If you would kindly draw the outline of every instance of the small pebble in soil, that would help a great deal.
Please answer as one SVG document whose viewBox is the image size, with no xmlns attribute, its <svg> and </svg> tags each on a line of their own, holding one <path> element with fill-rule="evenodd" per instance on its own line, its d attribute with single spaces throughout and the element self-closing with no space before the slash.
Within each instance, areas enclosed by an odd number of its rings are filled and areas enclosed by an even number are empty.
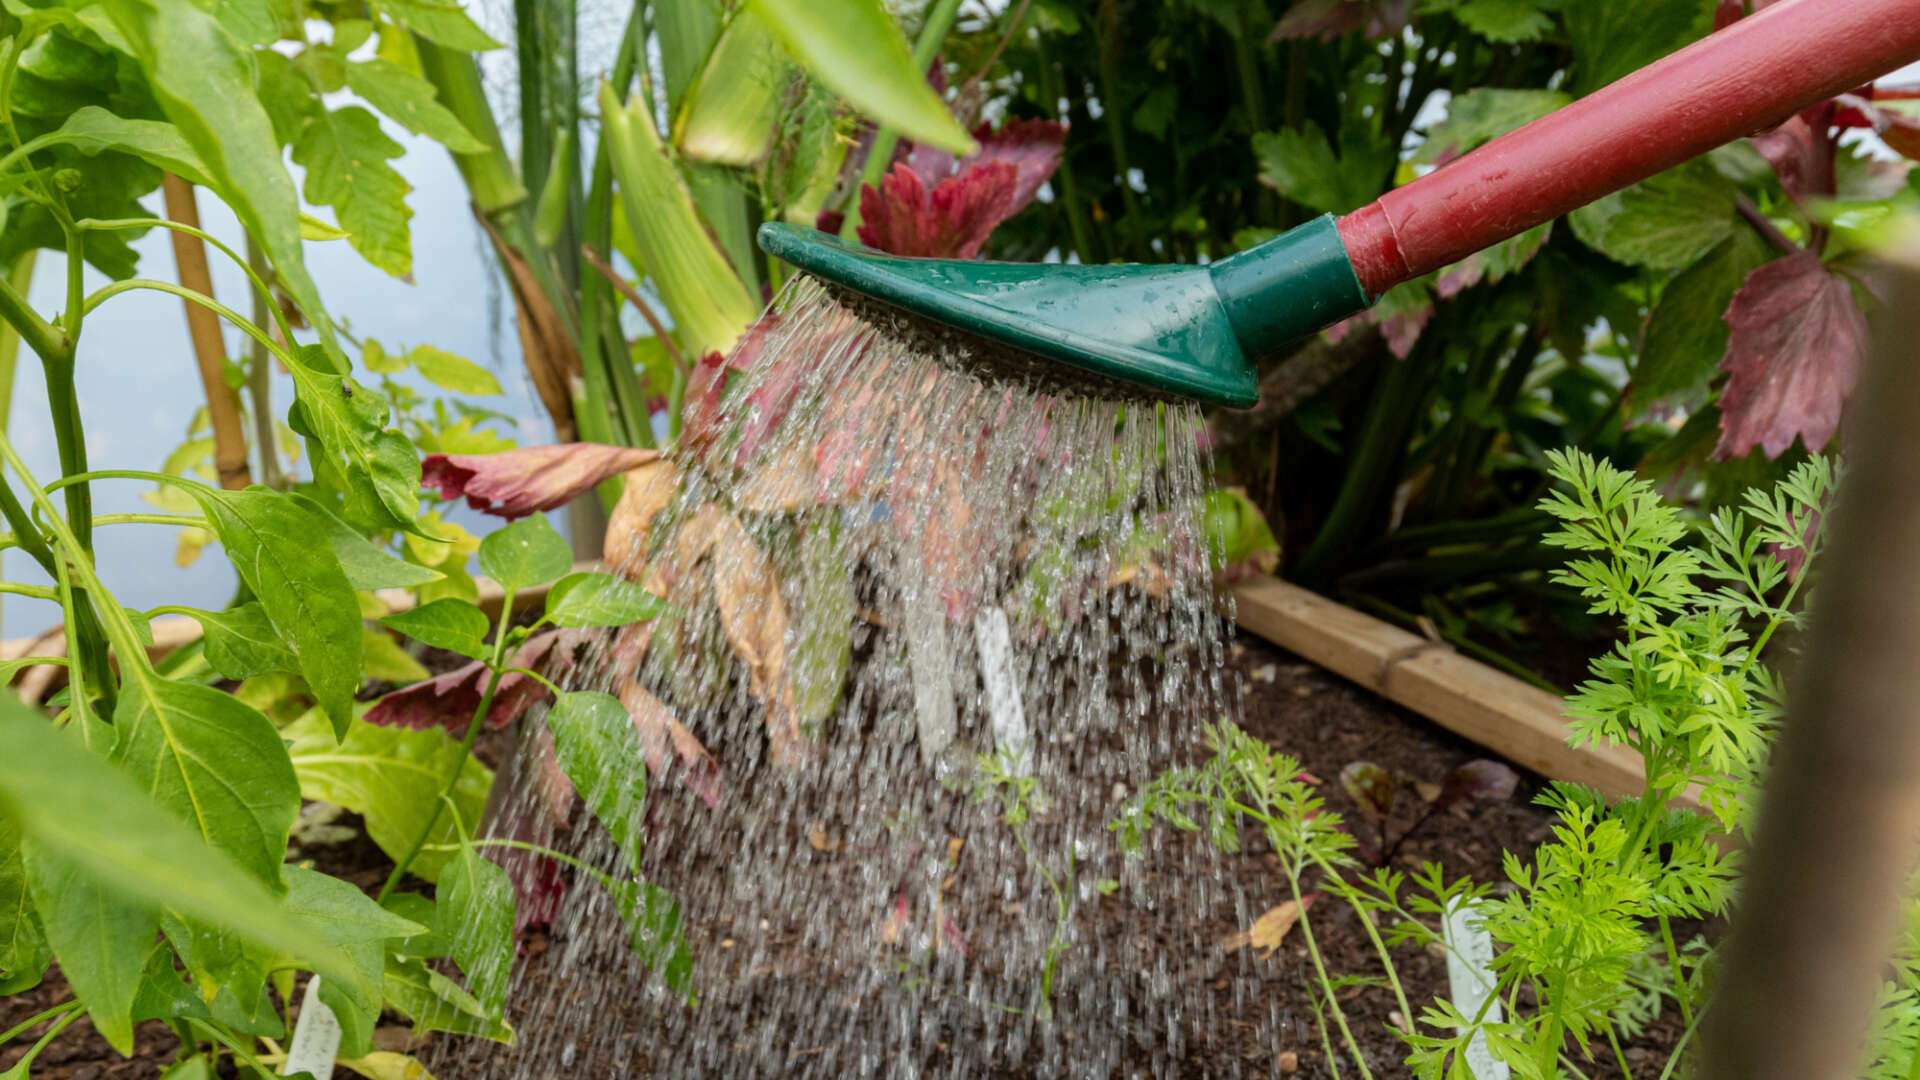
<svg viewBox="0 0 1920 1080">
<path fill-rule="evenodd" d="M 1264 683 L 1273 683 L 1277 676 L 1277 666 L 1273 664 L 1267 664 L 1253 669 L 1250 673 L 1254 679 Z"/>
<path fill-rule="evenodd" d="M 1284 1074 L 1291 1074 L 1299 1072 L 1299 1056 L 1297 1052 L 1289 1050 L 1281 1053 L 1278 1059 L 1278 1067 L 1280 1072 Z"/>
</svg>

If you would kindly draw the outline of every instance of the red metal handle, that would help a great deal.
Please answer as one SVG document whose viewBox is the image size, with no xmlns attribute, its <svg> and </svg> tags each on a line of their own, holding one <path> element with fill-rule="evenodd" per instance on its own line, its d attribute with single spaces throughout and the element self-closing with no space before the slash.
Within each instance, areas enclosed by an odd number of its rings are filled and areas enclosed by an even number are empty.
<svg viewBox="0 0 1920 1080">
<path fill-rule="evenodd" d="M 1428 273 L 1722 145 L 1773 126 L 1800 110 L 1859 86 L 1920 57 L 1920 0 L 1783 0 L 1385 195 L 1339 221 L 1339 230 L 1363 287 L 1373 297 L 1404 281 Z"/>
</svg>

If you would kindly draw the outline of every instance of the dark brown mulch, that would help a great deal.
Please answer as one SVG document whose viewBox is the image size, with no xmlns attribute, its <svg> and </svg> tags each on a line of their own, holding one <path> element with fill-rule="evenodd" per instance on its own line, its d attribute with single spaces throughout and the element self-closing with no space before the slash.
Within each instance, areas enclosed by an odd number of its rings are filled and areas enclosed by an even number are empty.
<svg viewBox="0 0 1920 1080">
<path fill-rule="evenodd" d="M 1269 856 L 1249 844 L 1249 851 L 1214 863 L 1235 903 L 1218 905 L 1203 918 L 1172 922 L 1178 931 L 1148 943 L 1147 955 L 1167 956 L 1172 977 L 1207 986 L 1202 1011 L 1213 1023 L 1181 1016 L 1177 1057 L 1148 1041 L 1121 1052 L 1119 1073 L 1131 1075 L 1329 1077 L 1303 984 L 1308 962 L 1297 931 L 1268 959 L 1221 951 L 1217 943 L 1285 895 Z M 1355 809 L 1334 778 L 1354 760 L 1371 760 L 1408 781 L 1436 781 L 1451 768 L 1484 752 L 1338 678 L 1253 638 L 1240 638 L 1232 661 L 1246 689 L 1243 707 L 1246 729 L 1321 777 L 1330 807 L 1350 815 Z M 441 1080 L 497 1075 L 519 1077 L 645 1075 L 651 1069 L 653 1037 L 638 988 L 595 985 L 591 949 L 559 931 L 529 935 L 513 1004 L 525 1049 L 438 1042 L 426 1051 Z M 1530 802 L 1541 781 L 1525 774 L 1519 791 L 1500 805 L 1463 805 L 1437 816 L 1400 845 L 1395 862 L 1408 866 L 1430 859 L 1484 881 L 1498 882 L 1502 851 L 1528 852 L 1548 835 L 1550 817 Z M 43 1054 L 33 1076 L 54 1080 L 146 1079 L 159 1076 L 176 1043 L 163 1024 L 141 1025 L 135 1059 L 121 1061 L 84 1020 L 71 1028 Z M 1379 1077 L 1402 1075 L 1403 1044 L 1387 1029 L 1393 1001 L 1383 989 L 1352 990 L 1342 1003 Z M 1377 959 L 1343 904 L 1314 908 L 1314 928 L 1331 969 L 1352 974 L 1377 974 Z M 375 889 L 390 864 L 361 834 L 355 840 L 304 851 L 319 867 Z M 1074 1030 L 1066 1007 L 1058 1031 L 1034 1036 L 1059 1051 L 1025 1066 L 986 1066 L 960 1055 L 930 1061 L 927 1075 L 1045 1075 L 1038 1062 L 1072 1059 Z M 1395 952 L 1416 1009 L 1445 990 L 1445 962 L 1415 949 Z M 56 973 L 35 990 L 0 1001 L 0 1027 L 10 1026 L 71 995 Z M 1083 941 L 1128 927 L 1127 898 L 1118 895 L 1087 900 L 1080 917 L 1095 921 Z M 1677 1033 L 1663 1020 L 1649 1039 L 1626 1050 L 1637 1074 L 1656 1072 L 1661 1050 Z M 690 927 L 697 954 L 723 955 L 724 927 Z M 806 987 L 805 948 L 796 944 L 793 957 L 758 956 L 765 967 L 788 967 Z M 1177 874 L 1189 864 L 1171 854 L 1200 839 L 1168 835 L 1165 872 Z M 995 927 L 986 920 L 967 929 L 976 956 L 991 942 Z M 0 1050 L 0 1069 L 16 1062 L 30 1038 Z M 1401 794 L 1399 829 L 1417 809 L 1415 795 Z M 701 1010 L 752 1004 L 757 989 L 735 1001 L 702 1003 Z M 502 739 L 488 738 L 485 755 L 496 759 L 507 749 Z M 852 888 L 828 872 L 812 888 Z M 886 1018 L 869 1018 L 875 1038 L 888 1031 Z M 856 1044 L 866 1038 L 857 1024 L 844 1035 Z M 807 1057 L 795 1057 L 791 1071 L 807 1071 Z M 1278 1024 L 1237 1019 L 1249 1015 L 1278 1019 Z"/>
</svg>

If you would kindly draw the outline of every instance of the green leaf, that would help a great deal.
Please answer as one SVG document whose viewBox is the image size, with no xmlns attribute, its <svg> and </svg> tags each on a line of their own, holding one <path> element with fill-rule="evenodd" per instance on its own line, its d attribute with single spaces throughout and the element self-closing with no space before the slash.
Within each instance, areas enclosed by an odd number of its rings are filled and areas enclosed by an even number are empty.
<svg viewBox="0 0 1920 1080">
<path fill-rule="evenodd" d="M 363 671 L 368 678 L 396 684 L 407 685 L 430 678 L 432 673 L 417 660 L 403 650 L 397 641 L 389 635 L 370 628 L 363 628 Z"/>
<path fill-rule="evenodd" d="M 756 14 L 806 70 L 867 117 L 914 140 L 961 154 L 975 153 L 976 146 L 914 63 L 905 37 L 881 0 L 837 0 L 831 4 L 806 0 L 747 0 L 744 10 Z"/>
<path fill-rule="evenodd" d="M 299 662 L 299 672 L 342 734 L 353 715 L 353 697 L 358 688 L 362 657 L 359 608 L 351 586 L 331 547 L 314 542 L 327 531 L 325 523 L 292 497 L 257 485 L 239 492 L 195 487 L 192 491 L 243 581 L 258 599 Z"/>
<path fill-rule="evenodd" d="M 1217 569 L 1270 573 L 1277 567 L 1281 547 L 1261 511 L 1240 491 L 1219 488 L 1207 496 L 1202 516 L 1204 530 Z"/>
<path fill-rule="evenodd" d="M 9 817 L 0 816 L 0 994 L 10 995 L 30 989 L 39 983 L 51 959 L 50 954 L 28 891 L 19 825 Z"/>
<path fill-rule="evenodd" d="M 406 561 L 370 541 L 315 500 L 296 492 L 289 496 L 321 518 L 330 544 L 351 587 L 356 591 L 421 585 L 440 580 L 444 575 L 434 569 Z"/>
<path fill-rule="evenodd" d="M 326 352 L 317 346 L 294 347 L 288 367 L 300 396 L 289 416 L 290 427 L 320 444 L 309 453 L 317 479 L 345 495 L 348 517 L 374 527 L 390 527 L 418 533 L 414 520 L 419 508 L 420 462 L 410 442 L 400 433 L 383 430 L 388 417 L 388 403 L 381 395 L 332 370 Z"/>
<path fill-rule="evenodd" d="M 507 590 L 520 591 L 555 580 L 568 572 L 572 564 L 571 550 L 567 542 L 548 522 L 545 514 L 537 514 L 502 526 L 482 539 L 478 552 L 478 561 L 481 571 Z"/>
<path fill-rule="evenodd" d="M 496 1012 L 491 1013 L 473 996 L 448 977 L 427 967 L 422 959 L 410 957 L 403 959 L 389 955 L 386 962 L 384 987 L 387 1000 L 396 1010 L 413 1020 L 415 1034 L 436 1031 L 486 1038 L 510 1045 L 515 1042 L 515 1033 Z"/>
<path fill-rule="evenodd" d="M 437 101 L 434 86 L 424 78 L 378 58 L 346 65 L 347 87 L 382 113 L 413 132 L 436 140 L 453 153 L 484 153 L 488 148 L 467 129 L 453 113 Z"/>
<path fill-rule="evenodd" d="M 1672 395 L 1695 391 L 1702 400 L 1725 352 L 1730 331 L 1723 318 L 1735 294 L 1751 273 L 1769 259 L 1772 250 L 1752 229 L 1740 228 L 1665 285 L 1651 315 L 1625 403 L 1630 417 Z"/>
<path fill-rule="evenodd" d="M 332 206 L 356 251 L 374 265 L 401 279 L 412 274 L 409 223 L 412 213 L 405 200 L 412 188 L 387 160 L 401 156 L 405 149 L 383 132 L 374 114 L 359 106 L 347 106 L 312 118 L 301 130 L 292 147 L 293 160 L 306 169 L 304 195 L 309 202 Z"/>
<path fill-rule="evenodd" d="M 1572 91 L 1583 96 L 1643 67 L 1704 35 L 1711 27 L 1712 5 L 1670 2 L 1666 0 L 1614 0 L 1604 3 L 1564 3 L 1562 13 L 1574 54 Z"/>
<path fill-rule="evenodd" d="M 691 974 L 692 960 L 679 902 L 663 889 L 653 884 L 629 881 L 616 881 L 610 890 L 617 909 L 628 926 L 630 948 L 668 987 L 692 1000 Z"/>
<path fill-rule="evenodd" d="M 149 797 L 195 829 L 201 839 L 253 874 L 263 887 L 279 890 L 289 830 L 298 812 L 299 789 L 279 734 L 263 714 L 230 695 L 206 686 L 163 679 L 137 668 L 125 682 L 113 718 L 119 734 L 111 759 L 143 784 Z"/>
<path fill-rule="evenodd" d="M 461 756 L 459 744 L 437 730 L 421 731 L 381 727 L 357 720 L 336 744 L 331 728 L 316 709 L 291 722 L 282 732 L 302 797 L 342 807 L 364 817 L 368 836 L 391 858 L 401 858 L 437 808 L 440 790 Z M 452 798 L 462 824 L 469 828 L 477 827 L 492 781 L 492 772 L 469 754 L 462 765 Z M 436 881 L 450 853 L 429 848 L 421 851 L 409 871 L 429 881 Z M 427 840 L 430 845 L 452 844 L 459 836 L 451 812 L 442 812 Z"/>
<path fill-rule="evenodd" d="M 618 698 L 603 692 L 577 692 L 560 694 L 546 717 L 554 736 L 557 759 L 590 810 L 625 856 L 630 873 L 640 872 L 643 833 L 641 819 L 647 783 L 643 754 L 633 719 Z"/>
<path fill-rule="evenodd" d="M 658 617 L 670 610 L 665 601 L 631 581 L 601 572 L 580 572 L 563 577 L 549 592 L 546 604 L 546 618 L 555 625 L 566 627 L 594 627 L 621 626 Z"/>
<path fill-rule="evenodd" d="M 1453 98 L 1448 103 L 1446 117 L 1428 130 L 1425 140 L 1410 159 L 1416 165 L 1437 164 L 1442 158 L 1464 154 L 1497 137 L 1551 113 L 1569 103 L 1573 98 L 1564 92 L 1551 90 L 1478 88 Z"/>
<path fill-rule="evenodd" d="M 513 888 L 502 868 L 482 856 L 475 846 L 464 842 L 442 871 L 438 885 L 436 907 L 442 923 L 435 930 L 449 944 L 449 954 L 467 978 L 468 986 L 488 1015 L 500 1012 L 509 987 L 514 950 L 513 927 L 515 910 Z"/>
<path fill-rule="evenodd" d="M 1551 18 L 1541 9 L 1551 5 L 1532 0 L 1451 0 L 1440 7 L 1451 12 L 1462 25 L 1493 42 L 1504 44 L 1537 41 L 1554 26 Z"/>
<path fill-rule="evenodd" d="M 790 66 L 775 37 L 751 11 L 740 11 L 727 23 L 686 95 L 672 124 L 673 142 L 691 159 L 721 164 L 748 167 L 765 157 L 771 145 L 783 95 L 790 80 Z"/>
<path fill-rule="evenodd" d="M 303 240 L 318 241 L 329 241 L 349 238 L 350 233 L 302 211 L 300 218 L 300 235 Z"/>
<path fill-rule="evenodd" d="M 384 909 L 351 883 L 301 867 L 288 866 L 287 910 L 305 919 L 340 959 L 342 971 L 323 979 L 319 995 L 343 1024 L 343 1056 L 359 1056 L 371 1050 L 371 1037 L 384 1000 L 385 941 L 426 934 L 428 928 Z M 311 967 L 315 958 L 288 953 L 276 958 L 275 966 Z"/>
<path fill-rule="evenodd" d="M 162 121 L 127 119 L 101 108 L 90 106 L 75 111 L 56 132 L 57 139 L 89 155 L 96 155 L 104 151 L 116 151 L 130 154 L 197 184 L 211 187 L 212 183 L 197 155 L 173 125 Z"/>
<path fill-rule="evenodd" d="M 178 1061 L 161 1074 L 160 1080 L 214 1080 L 215 1075 L 212 1071 L 207 1058 L 196 1054 L 194 1056 Z"/>
<path fill-rule="evenodd" d="M 190 828 L 171 802 L 149 798 L 127 773 L 106 763 L 11 698 L 0 702 L 0 815 L 17 823 L 25 840 L 28 880 L 48 936 L 67 976 L 90 1004 L 113 1012 L 102 1032 L 116 1032 L 133 1000 L 131 985 L 122 987 L 123 974 L 130 966 L 134 984 L 152 947 L 156 910 L 166 909 L 230 931 L 257 946 L 308 952 L 321 957 L 315 966 L 330 973 L 337 968 L 323 942 L 264 885 L 258 867 L 241 865 L 203 840 L 207 828 Z M 240 711 L 212 718 L 221 738 L 197 749 L 229 766 L 248 758 L 249 724 L 228 725 L 242 714 L 265 720 L 218 691 L 189 686 Z M 262 793 L 262 814 L 281 819 L 275 771 L 269 763 L 257 774 L 234 769 L 241 783 Z M 258 820 L 245 808 L 237 815 L 252 820 L 210 830 L 221 835 L 252 832 Z M 209 813 L 221 813 L 232 802 L 217 798 L 206 805 Z M 282 761 L 286 756 L 269 724 L 267 730 Z M 290 813 L 278 833 L 282 852 Z M 105 986 L 103 993 L 88 990 L 88 979 Z M 98 966 L 75 976 L 83 963 Z"/>
<path fill-rule="evenodd" d="M 467 16 L 457 0 L 376 0 L 377 8 L 398 24 L 450 49 L 466 52 L 487 51 L 501 47 Z"/>
<path fill-rule="evenodd" d="M 324 349 L 336 352 L 333 329 L 302 259 L 298 198 L 281 156 L 271 123 L 254 90 L 254 54 L 198 5 L 167 0 L 104 0 L 102 6 L 138 61 L 160 106 L 201 160 L 212 187 L 233 210 L 248 233 L 259 241 L 288 291 L 320 333 Z"/>
<path fill-rule="evenodd" d="M 1707 162 L 1695 160 L 1632 187 L 1571 216 L 1576 232 L 1584 242 L 1619 262 L 1660 270 L 1676 270 L 1692 265 L 1739 228 L 1736 205 L 1737 189 Z"/>
<path fill-rule="evenodd" d="M 416 893 L 395 892 L 381 904 L 390 912 L 422 927 L 420 932 L 409 935 L 395 944 L 391 951 L 402 956 L 426 959 L 444 957 L 449 944 L 438 934 L 439 920 L 434 902 L 426 896 Z"/>
<path fill-rule="evenodd" d="M 851 661 L 853 627 L 857 623 L 855 594 L 846 549 L 836 530 L 820 525 L 808 531 L 801 540 L 801 598 L 795 621 L 796 644 L 792 652 L 791 675 L 794 685 L 794 711 L 802 732 L 815 737 L 840 702 Z"/>
<path fill-rule="evenodd" d="M 485 613 L 471 602 L 453 598 L 442 598 L 420 606 L 383 617 L 379 621 L 384 625 L 430 646 L 455 652 L 473 659 L 484 659 L 488 652 L 485 640 L 492 626 Z"/>
<path fill-rule="evenodd" d="M 273 671 L 300 672 L 299 659 L 285 642 L 260 603 L 256 601 L 222 612 L 193 611 L 193 615 L 201 625 L 205 641 L 205 656 L 213 670 L 226 678 L 242 680 Z"/>
<path fill-rule="evenodd" d="M 691 355 L 728 351 L 758 315 L 760 307 L 701 219 L 684 176 L 659 138 L 646 99 L 637 94 L 623 107 L 604 81 L 599 89 L 604 132 L 637 268 L 650 277 Z"/>
<path fill-rule="evenodd" d="M 1317 126 L 1310 124 L 1302 128 L 1258 133 L 1253 136 L 1253 148 L 1260 165 L 1259 180 L 1296 202 L 1325 213 L 1346 213 L 1376 198 L 1390 174 L 1394 160 L 1393 148 L 1353 132 L 1343 132 L 1341 153 L 1337 158 L 1327 138 Z"/>
<path fill-rule="evenodd" d="M 504 392 L 493 374 L 471 361 L 441 349 L 428 345 L 414 347 L 406 356 L 406 361 L 430 381 L 442 388 L 469 395 L 499 395 Z"/>
</svg>

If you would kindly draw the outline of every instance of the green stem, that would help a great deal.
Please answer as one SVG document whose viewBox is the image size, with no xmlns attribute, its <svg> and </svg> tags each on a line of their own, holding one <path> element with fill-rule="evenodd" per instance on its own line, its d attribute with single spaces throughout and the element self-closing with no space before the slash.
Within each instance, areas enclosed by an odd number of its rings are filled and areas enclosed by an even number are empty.
<svg viewBox="0 0 1920 1080">
<path fill-rule="evenodd" d="M 35 1026 L 65 1014 L 84 1008 L 82 1001 L 74 1000 L 57 1005 L 33 1016 L 0 1034 L 0 1045 L 10 1042 Z"/>
<path fill-rule="evenodd" d="M 16 283 L 10 273 L 7 278 L 0 278 L 0 319 L 4 319 L 27 345 L 40 357 L 59 356 L 65 353 L 67 344 L 61 331 L 41 317 L 29 306 L 25 296 L 25 282 Z"/>
<path fill-rule="evenodd" d="M 1612 1024 L 1608 1022 L 1605 1026 L 1608 1042 L 1622 1073 L 1623 1080 L 1633 1080 L 1632 1073 L 1617 1039 L 1617 1035 Z"/>
<path fill-rule="evenodd" d="M 21 1076 L 28 1075 L 29 1067 L 46 1047 L 69 1026 L 80 1018 L 79 1011 L 72 1011 L 58 1019 L 15 1064 L 9 1072 L 18 1070 Z"/>
<path fill-rule="evenodd" d="M 471 841 L 469 846 L 477 848 L 499 848 L 527 851 L 556 861 L 594 877 L 604 886 L 611 890 L 618 884 L 612 876 L 568 854 L 540 845 L 524 841 L 500 838 L 483 838 Z M 457 844 L 427 844 L 422 846 L 423 851 L 459 851 L 463 845 Z"/>
<path fill-rule="evenodd" d="M 155 524 L 187 527 L 210 528 L 205 518 L 193 515 L 150 514 L 145 513 L 122 513 L 101 515 L 95 519 L 95 525 L 136 524 Z"/>
<path fill-rule="evenodd" d="M 151 228 L 167 228 L 194 236 L 217 248 L 246 273 L 253 286 L 256 298 L 271 295 L 261 269 L 230 247 L 212 235 L 198 228 L 165 218 L 89 219 L 76 221 L 76 227 L 83 230 L 108 231 Z M 284 313 L 276 304 L 264 304 L 268 314 L 254 321 L 262 323 L 267 316 L 273 318 L 284 340 L 290 342 L 294 340 L 292 328 Z M 252 250 L 251 239 L 248 247 Z"/>
<path fill-rule="evenodd" d="M 4 478 L 0 476 L 0 514 L 4 516 L 13 531 L 11 535 L 12 541 L 33 557 L 50 578 L 57 574 L 57 561 L 39 529 Z M 0 426 L 0 437 L 6 433 Z"/>
<path fill-rule="evenodd" d="M 1381 960 L 1401 1015 L 1411 1030 L 1415 1022 L 1415 1016 L 1398 975 L 1396 967 L 1379 933 L 1375 922 L 1364 905 L 1349 901 L 1349 906 L 1358 916 L 1369 940 L 1375 949 Z M 1334 868 L 1323 860 L 1315 859 L 1316 864 L 1330 880 L 1339 881 L 1338 876 Z"/>
<path fill-rule="evenodd" d="M 199 292 L 165 281 L 133 278 L 110 283 L 86 297 L 84 301 L 84 310 L 90 312 L 115 295 L 137 290 L 153 290 L 173 295 L 208 309 L 237 327 L 268 349 L 290 367 L 296 364 L 287 350 L 273 340 L 268 333 L 232 309 Z M 72 472 L 84 471 L 84 460 L 78 469 L 68 470 Z"/>
<path fill-rule="evenodd" d="M 444 805 L 452 796 L 479 732 L 484 725 L 504 672 L 504 660 L 515 592 L 510 588 L 504 596 L 501 610 L 496 626 L 493 650 L 488 666 L 491 670 L 487 686 L 464 735 L 460 750 L 445 782 L 440 798 L 404 857 L 397 862 L 376 899 L 382 902 L 391 894 L 422 849 L 436 826 Z"/>
<path fill-rule="evenodd" d="M 1678 1064 L 1682 1059 L 1684 1049 L 1696 1031 L 1703 1010 L 1701 1014 L 1696 1015 L 1693 1022 L 1686 1027 L 1672 1049 L 1667 1062 L 1657 1080 L 1670 1080 Z M 1910 1075 L 1909 1080 L 1920 1080 L 1920 1050 L 1917 1050 L 1914 1070 Z"/>
<path fill-rule="evenodd" d="M 923 74 L 930 68 L 957 16 L 960 0 L 935 0 L 928 9 L 919 35 L 916 39 L 912 54 L 915 70 Z M 872 185 L 877 187 L 890 166 L 899 137 L 897 129 L 882 125 L 875 131 L 875 138 L 861 173 L 861 186 Z M 840 235 L 843 239 L 855 240 L 861 219 L 857 188 L 848 205 Z"/>
<path fill-rule="evenodd" d="M 1667 954 L 1670 972 L 1674 982 L 1675 996 L 1680 1007 L 1683 1022 L 1690 1027 L 1693 1020 L 1691 1001 L 1691 989 L 1683 973 L 1680 958 L 1672 931 L 1669 916 L 1662 914 L 1658 919 L 1664 946 Z"/>
<path fill-rule="evenodd" d="M 58 592 L 55 588 L 47 586 L 39 586 L 12 582 L 0 581 L 0 593 L 18 595 L 45 600 L 58 600 Z"/>
<path fill-rule="evenodd" d="M 211 486 L 187 477 L 146 470 L 108 469 L 89 471 L 66 475 L 46 485 L 43 490 L 52 493 L 73 485 L 106 479 L 123 479 L 144 480 L 163 484 L 194 488 L 210 492 L 216 490 Z"/>
<path fill-rule="evenodd" d="M 258 339 L 250 341 L 248 389 L 249 402 L 261 472 L 261 480 L 268 487 L 283 491 L 288 485 L 281 464 L 271 402 L 272 371 L 271 354 Z M 257 325 L 267 320 L 269 310 L 282 321 L 283 340 L 290 340 L 279 305 L 273 302 L 264 280 L 268 262 L 250 235 L 247 242 L 247 265 L 254 284 L 250 299 L 250 319 Z"/>
<path fill-rule="evenodd" d="M 1372 1074 L 1350 1028 L 1343 1010 L 1340 1006 L 1314 935 L 1299 886 L 1297 870 L 1289 867 L 1286 875 L 1291 895 L 1299 914 L 1299 922 L 1320 987 L 1326 997 L 1334 1018 L 1349 1052 L 1363 1077 L 1372 1080 Z"/>
</svg>

